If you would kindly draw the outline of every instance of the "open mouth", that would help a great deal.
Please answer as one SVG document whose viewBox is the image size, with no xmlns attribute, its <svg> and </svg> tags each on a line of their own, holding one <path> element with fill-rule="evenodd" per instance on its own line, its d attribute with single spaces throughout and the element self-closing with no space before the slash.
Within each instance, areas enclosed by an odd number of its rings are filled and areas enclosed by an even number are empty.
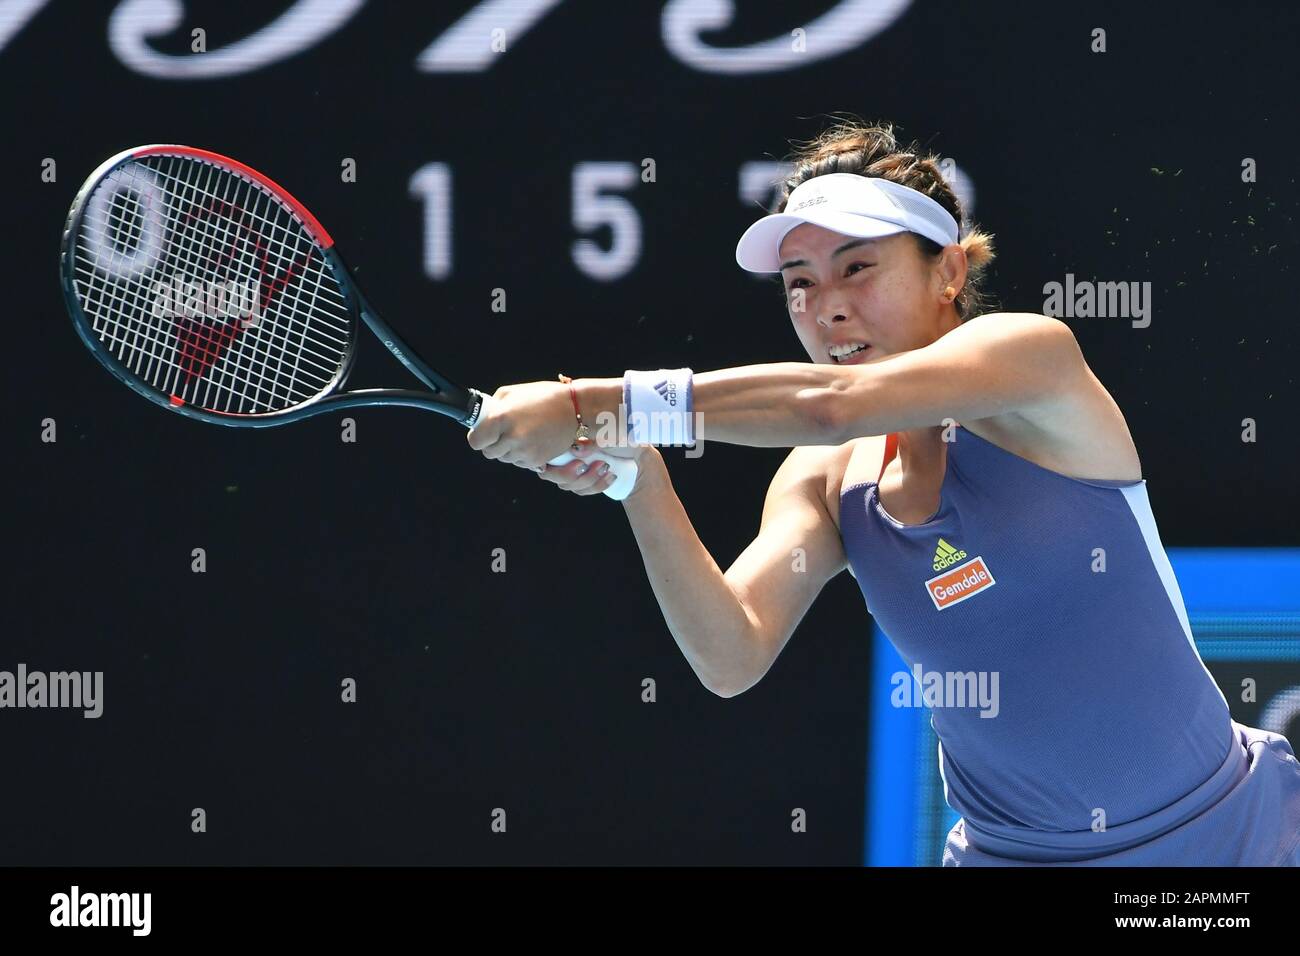
<svg viewBox="0 0 1300 956">
<path fill-rule="evenodd" d="M 844 345 L 833 345 L 828 348 L 828 353 L 835 364 L 850 364 L 865 357 L 865 353 L 871 346 L 867 343 L 852 343 Z"/>
</svg>

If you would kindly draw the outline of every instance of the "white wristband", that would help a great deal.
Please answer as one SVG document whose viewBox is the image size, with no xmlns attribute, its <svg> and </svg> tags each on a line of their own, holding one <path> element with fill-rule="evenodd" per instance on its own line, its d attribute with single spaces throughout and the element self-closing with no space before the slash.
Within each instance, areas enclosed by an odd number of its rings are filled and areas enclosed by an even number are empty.
<svg viewBox="0 0 1300 956">
<path fill-rule="evenodd" d="M 692 370 L 688 368 L 647 371 L 627 370 L 624 377 L 624 404 L 626 408 L 629 439 L 635 443 L 661 446 L 674 445 L 693 445 L 695 441 L 693 413 Z"/>
</svg>

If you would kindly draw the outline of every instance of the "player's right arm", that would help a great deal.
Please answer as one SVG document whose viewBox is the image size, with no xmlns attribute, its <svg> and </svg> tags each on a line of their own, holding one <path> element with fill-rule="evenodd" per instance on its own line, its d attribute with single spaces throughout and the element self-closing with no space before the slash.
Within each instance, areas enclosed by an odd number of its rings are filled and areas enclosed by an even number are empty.
<svg viewBox="0 0 1300 956">
<path fill-rule="evenodd" d="M 837 448 L 811 446 L 795 448 L 774 476 L 767 493 L 758 535 L 724 574 L 700 540 L 672 486 L 659 452 L 639 456 L 643 475 L 623 505 L 642 555 L 646 571 L 670 632 L 702 683 L 716 694 L 729 698 L 750 688 L 764 676 L 827 581 L 847 565 L 839 533 L 826 507 L 826 472 Z M 552 476 L 564 488 L 563 473 Z"/>
</svg>

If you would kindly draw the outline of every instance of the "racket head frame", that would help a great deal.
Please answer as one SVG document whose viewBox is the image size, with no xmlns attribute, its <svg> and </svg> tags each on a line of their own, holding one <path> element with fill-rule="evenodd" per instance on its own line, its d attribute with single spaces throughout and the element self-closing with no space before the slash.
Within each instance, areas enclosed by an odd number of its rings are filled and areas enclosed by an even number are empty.
<svg viewBox="0 0 1300 956">
<path fill-rule="evenodd" d="M 105 160 L 88 176 L 72 202 L 62 235 L 60 254 L 60 281 L 67 309 L 78 335 L 94 357 L 120 381 L 154 404 L 195 420 L 231 427 L 272 427 L 352 407 L 395 405 L 434 411 L 471 428 L 480 413 L 483 396 L 477 390 L 462 388 L 434 371 L 367 303 L 327 231 L 305 206 L 274 181 L 234 159 L 206 150 L 174 144 L 158 144 L 129 148 Z M 314 395 L 282 410 L 248 413 L 212 411 L 187 402 L 148 383 L 126 367 L 99 338 L 81 304 L 75 284 L 76 239 L 80 234 L 91 195 L 114 170 L 151 156 L 180 156 L 212 163 L 246 179 L 272 194 L 294 217 L 313 243 L 340 288 L 351 334 L 345 352 L 333 377 Z M 360 324 L 362 320 L 401 363 L 431 389 L 431 393 L 408 389 L 369 389 L 341 392 L 355 363 Z"/>
</svg>

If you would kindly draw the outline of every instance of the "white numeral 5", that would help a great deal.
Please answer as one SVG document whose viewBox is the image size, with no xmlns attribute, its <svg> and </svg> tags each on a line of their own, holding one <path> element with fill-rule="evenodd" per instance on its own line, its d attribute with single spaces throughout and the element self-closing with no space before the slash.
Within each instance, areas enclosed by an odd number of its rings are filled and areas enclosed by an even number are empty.
<svg viewBox="0 0 1300 956">
<path fill-rule="evenodd" d="M 638 167 L 631 163 L 589 162 L 576 165 L 573 171 L 572 219 L 576 230 L 589 232 L 606 225 L 611 229 L 613 238 L 609 248 L 604 250 L 591 239 L 581 238 L 573 243 L 572 252 L 575 265 L 589 277 L 603 281 L 619 279 L 635 266 L 641 247 L 641 221 L 635 208 L 625 197 L 601 194 L 602 189 L 627 190 L 639 182 Z"/>
</svg>

